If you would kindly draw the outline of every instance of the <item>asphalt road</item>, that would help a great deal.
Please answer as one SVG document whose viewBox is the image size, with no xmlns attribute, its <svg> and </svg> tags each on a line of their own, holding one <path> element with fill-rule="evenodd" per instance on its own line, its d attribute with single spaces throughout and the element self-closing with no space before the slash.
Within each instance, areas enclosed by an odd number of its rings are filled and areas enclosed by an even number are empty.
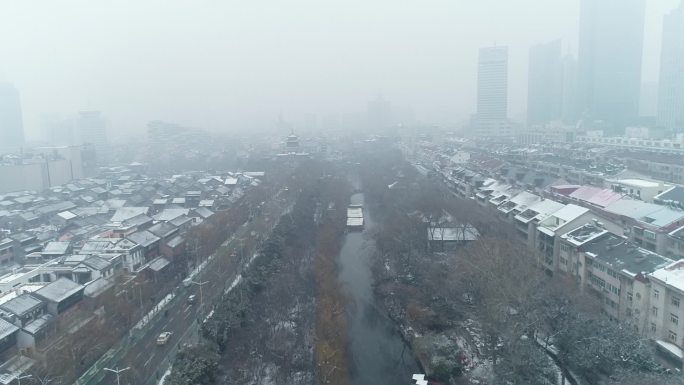
<svg viewBox="0 0 684 385">
<path fill-rule="evenodd" d="M 176 290 L 176 298 L 166 306 L 167 313 L 161 311 L 150 323 L 151 327 L 143 337 L 131 343 L 118 364 L 118 368 L 130 368 L 120 374 L 120 384 L 146 384 L 162 376 L 167 367 L 166 358 L 184 343 L 196 343 L 198 336 L 198 321 L 208 314 L 212 304 L 233 281 L 241 271 L 244 264 L 256 250 L 260 242 L 271 230 L 280 216 L 287 211 L 291 204 L 291 200 L 279 194 L 266 204 L 254 218 L 239 228 L 216 253 L 194 280 L 196 282 L 208 282 L 200 289 L 198 285 L 184 287 L 181 283 Z M 159 334 L 167 331 L 173 333 L 167 345 L 157 346 L 156 341 Z M 117 385 L 117 379 L 115 373 L 108 373 L 99 384 L 104 385 Z M 196 303 L 190 304 L 186 298 L 192 294 L 196 295 Z"/>
</svg>

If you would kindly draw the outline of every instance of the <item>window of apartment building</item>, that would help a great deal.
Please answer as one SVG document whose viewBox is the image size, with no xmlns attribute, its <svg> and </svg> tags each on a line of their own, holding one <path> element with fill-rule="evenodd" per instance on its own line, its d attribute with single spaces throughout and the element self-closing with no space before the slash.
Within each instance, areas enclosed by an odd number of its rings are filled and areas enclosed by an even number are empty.
<svg viewBox="0 0 684 385">
<path fill-rule="evenodd" d="M 640 301 L 641 297 L 641 294 L 639 293 L 637 293 L 636 296 L 637 301 Z"/>
<path fill-rule="evenodd" d="M 671 296 L 671 305 L 677 308 L 679 308 L 680 304 L 680 299 L 677 297 L 673 296 L 672 298 Z"/>
<path fill-rule="evenodd" d="M 658 299 L 659 297 L 659 290 L 655 289 L 653 291 L 653 295 L 655 299 Z"/>
<path fill-rule="evenodd" d="M 677 333 L 676 333 L 671 330 L 669 330 L 669 338 L 671 341 L 676 343 L 677 341 Z"/>
<path fill-rule="evenodd" d="M 610 290 L 612 293 L 619 296 L 620 294 L 620 289 L 618 287 L 614 286 L 611 285 Z"/>
<path fill-rule="evenodd" d="M 618 279 L 618 274 L 613 270 L 612 269 L 608 269 L 607 273 L 612 277 Z"/>
<path fill-rule="evenodd" d="M 652 312 L 653 316 L 656 316 L 657 318 L 658 314 L 658 308 L 654 306 L 652 308 Z"/>
<path fill-rule="evenodd" d="M 678 316 L 674 314 L 671 313 L 671 322 L 676 325 L 678 325 Z"/>
<path fill-rule="evenodd" d="M 569 245 L 565 244 L 560 244 L 562 245 L 560 247 L 561 251 L 569 253 L 573 250 L 572 249 Z"/>
<path fill-rule="evenodd" d="M 594 285 L 602 289 L 604 289 L 606 284 L 604 280 L 592 274 L 590 276 L 590 280 L 592 283 Z"/>
<path fill-rule="evenodd" d="M 644 230 L 644 235 L 646 239 L 655 240 L 656 238 L 656 234 L 654 232 L 646 230 L 645 232 Z"/>
<path fill-rule="evenodd" d="M 560 263 L 566 266 L 567 266 L 568 262 L 568 260 L 566 258 L 562 257 L 560 257 Z"/>
<path fill-rule="evenodd" d="M 604 272 L 606 271 L 606 267 L 603 265 L 595 261 L 593 265 L 596 269 L 602 272 Z"/>
<path fill-rule="evenodd" d="M 632 302 L 633 300 L 633 294 L 632 292 L 628 292 L 627 295 L 627 297 L 628 301 Z"/>
<path fill-rule="evenodd" d="M 652 333 L 656 333 L 657 327 L 656 329 L 656 325 L 655 323 L 651 323 L 650 326 L 650 330 Z"/>
<path fill-rule="evenodd" d="M 546 255 L 544 260 L 547 265 L 553 265 L 553 256 Z"/>
</svg>

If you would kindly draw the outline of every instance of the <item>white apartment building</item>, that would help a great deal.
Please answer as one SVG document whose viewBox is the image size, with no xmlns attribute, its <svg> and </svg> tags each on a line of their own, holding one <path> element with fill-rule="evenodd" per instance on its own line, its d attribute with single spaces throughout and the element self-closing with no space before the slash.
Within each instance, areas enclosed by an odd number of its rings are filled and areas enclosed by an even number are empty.
<svg viewBox="0 0 684 385">
<path fill-rule="evenodd" d="M 647 335 L 649 323 L 649 300 L 650 284 L 647 275 L 669 264 L 671 260 L 636 246 L 625 238 L 612 233 L 594 222 L 580 227 L 562 236 L 559 257 L 559 270 L 577 278 L 583 290 L 588 290 L 600 299 L 602 306 L 602 312 L 612 319 L 621 321 L 631 325 L 640 333 Z"/>
<path fill-rule="evenodd" d="M 684 261 L 678 261 L 672 263 L 665 267 L 655 271 L 650 276 L 652 284 L 650 296 L 651 305 L 649 331 L 654 338 L 668 342 L 677 346 L 681 349 L 684 348 Z"/>
<path fill-rule="evenodd" d="M 548 199 L 544 199 L 530 206 L 525 210 L 514 217 L 514 223 L 516 228 L 516 232 L 522 239 L 526 241 L 529 248 L 533 250 L 536 246 L 537 236 L 537 228 L 538 224 L 551 215 L 565 206 L 564 204 Z"/>
<path fill-rule="evenodd" d="M 610 185 L 611 189 L 614 191 L 648 203 L 653 203 L 655 197 L 673 187 L 671 185 L 665 184 L 661 181 L 656 181 L 641 179 L 607 179 L 606 183 Z"/>
</svg>

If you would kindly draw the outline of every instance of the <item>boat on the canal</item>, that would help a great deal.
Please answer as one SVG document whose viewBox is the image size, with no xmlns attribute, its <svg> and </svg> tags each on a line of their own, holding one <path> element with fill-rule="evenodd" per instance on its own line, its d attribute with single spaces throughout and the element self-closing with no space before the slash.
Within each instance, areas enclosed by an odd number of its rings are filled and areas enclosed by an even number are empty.
<svg viewBox="0 0 684 385">
<path fill-rule="evenodd" d="M 361 230 L 364 226 L 363 209 L 362 205 L 357 204 L 353 204 L 348 206 L 347 211 L 347 226 L 349 230 Z"/>
</svg>

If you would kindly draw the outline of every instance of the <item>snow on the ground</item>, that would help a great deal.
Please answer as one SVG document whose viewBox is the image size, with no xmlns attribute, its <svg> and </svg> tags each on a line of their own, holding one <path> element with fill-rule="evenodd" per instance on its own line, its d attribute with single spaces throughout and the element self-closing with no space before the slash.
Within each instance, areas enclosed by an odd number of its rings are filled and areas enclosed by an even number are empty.
<svg viewBox="0 0 684 385">
<path fill-rule="evenodd" d="M 242 275 L 238 274 L 235 278 L 231 284 L 224 292 L 224 294 L 228 294 L 230 292 L 242 281 Z M 243 268 L 243 270 L 247 269 L 251 264 L 259 255 L 259 253 L 254 253 L 250 258 L 245 264 Z"/>
<path fill-rule="evenodd" d="M 235 278 L 231 284 L 224 292 L 224 294 L 228 294 L 230 292 L 241 282 L 242 278 L 242 277 L 239 273 Z"/>
<path fill-rule="evenodd" d="M 658 340 L 657 339 L 656 344 L 659 346 L 680 359 L 684 359 L 684 352 L 682 349 L 675 345 L 666 341 Z"/>
<path fill-rule="evenodd" d="M 205 318 L 203 322 L 205 323 L 212 317 L 214 313 L 214 309 L 213 308 Z"/>
<path fill-rule="evenodd" d="M 150 310 L 134 327 L 134 329 L 141 329 L 147 325 L 151 321 L 153 317 L 161 311 L 175 296 L 172 292 L 165 297 Z"/>
<path fill-rule="evenodd" d="M 171 373 L 172 368 L 170 367 L 169 367 L 159 380 L 158 385 L 164 385 L 166 379 Z"/>
</svg>

